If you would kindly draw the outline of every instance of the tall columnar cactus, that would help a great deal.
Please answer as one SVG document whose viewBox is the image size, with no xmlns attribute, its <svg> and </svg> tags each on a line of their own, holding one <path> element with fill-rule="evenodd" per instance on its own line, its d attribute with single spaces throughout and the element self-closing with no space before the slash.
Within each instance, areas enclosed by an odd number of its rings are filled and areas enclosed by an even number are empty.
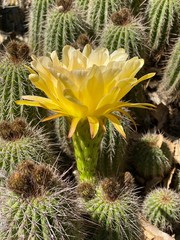
<svg viewBox="0 0 180 240">
<path fill-rule="evenodd" d="M 37 93 L 37 91 L 33 85 L 29 82 L 28 75 L 29 74 L 24 64 L 28 64 L 29 56 L 29 47 L 24 43 L 16 41 L 12 41 L 6 46 L 7 50 L 5 54 L 1 59 L 0 64 L 0 100 L 1 98 L 0 105 L 0 120 L 8 120 L 12 121 L 17 117 L 24 117 L 31 121 L 35 123 L 39 122 L 40 116 L 40 112 L 37 107 L 33 109 L 18 105 L 14 102 L 19 99 L 22 95 L 27 94 Z"/>
<path fill-rule="evenodd" d="M 142 239 L 142 234 L 138 216 L 139 213 L 138 202 L 135 192 L 133 188 L 129 186 L 125 188 L 121 186 L 115 179 L 111 178 L 106 178 L 102 180 L 96 188 L 95 193 L 92 189 L 92 186 L 85 185 L 79 186 L 79 191 L 84 199 L 84 206 L 87 211 L 90 215 L 93 220 L 98 224 L 97 230 L 93 230 L 94 234 L 93 239 L 96 240 L 117 240 L 121 239 L 126 240 L 133 240 Z"/>
<path fill-rule="evenodd" d="M 120 11 L 116 12 L 111 15 L 111 23 L 108 24 L 104 29 L 101 36 L 100 44 L 105 47 L 109 49 L 110 53 L 121 47 L 122 48 L 126 49 L 127 53 L 131 56 L 129 57 L 138 56 L 142 56 L 144 53 L 144 47 L 145 33 L 143 25 L 141 24 L 139 19 L 135 19 L 128 8 L 122 8 Z"/>
<path fill-rule="evenodd" d="M 173 159 L 172 144 L 167 140 L 160 134 L 155 134 L 147 133 L 131 145 L 129 151 L 129 165 L 137 181 L 142 184 L 146 183 L 150 183 L 151 179 L 155 185 L 156 184 L 162 181 L 165 176 L 170 173 L 171 167 L 172 169 Z"/>
<path fill-rule="evenodd" d="M 92 25 L 94 30 L 96 31 L 99 36 L 101 31 L 104 27 L 105 27 L 109 20 L 110 15 L 121 7 L 122 7 L 122 1 L 120 0 L 91 0 L 88 7 L 88 13 L 87 17 L 88 21 Z"/>
<path fill-rule="evenodd" d="M 159 94 L 161 97 L 162 98 L 166 98 L 166 101 L 169 103 L 175 101 L 179 101 L 180 99 L 180 38 L 179 38 L 174 46 L 173 50 L 170 57 L 166 67 L 162 81 L 159 87 Z"/>
<path fill-rule="evenodd" d="M 179 223 L 180 219 L 180 212 L 179 195 L 175 192 L 169 189 L 163 188 L 159 188 L 150 192 L 146 197 L 143 204 L 143 213 L 147 220 L 149 221 L 163 231 L 172 231 L 173 227 L 174 224 Z"/>
<path fill-rule="evenodd" d="M 161 55 L 164 51 L 167 44 L 169 44 L 171 33 L 171 31 L 175 25 L 178 26 L 176 29 L 177 34 L 179 30 L 179 20 L 180 4 L 179 0 L 160 0 L 162 1 L 156 0 L 150 0 L 148 3 L 147 9 L 147 13 L 148 19 L 147 21 L 149 25 L 149 46 L 151 50 L 151 52 L 157 56 Z"/>
<path fill-rule="evenodd" d="M 61 57 L 63 47 L 67 44 L 71 45 L 72 44 L 76 41 L 79 35 L 83 33 L 92 34 L 92 30 L 91 30 L 89 25 L 85 22 L 80 14 L 77 9 L 74 8 L 73 0 L 69 0 L 65 1 L 61 0 L 56 2 L 58 3 L 55 6 L 49 10 L 47 17 L 47 22 L 45 38 L 45 53 L 51 52 L 55 50 L 57 51 L 59 57 Z"/>
<path fill-rule="evenodd" d="M 1 240 L 14 239 L 48 240 L 52 239 L 61 240 L 59 239 L 67 240 L 84 239 L 79 229 L 80 223 L 80 217 L 79 210 L 77 207 L 75 199 L 75 195 L 72 188 L 62 181 L 60 176 L 57 181 L 57 177 L 49 167 L 45 165 L 37 165 L 32 161 L 26 161 L 18 166 L 17 170 L 10 175 L 7 182 L 7 188 L 1 188 L 0 203 L 1 208 L 0 212 L 2 224 L 2 228 L 0 230 L 0 236 Z"/>
<path fill-rule="evenodd" d="M 44 37 L 46 28 L 45 26 L 47 14 L 52 4 L 55 3 L 55 0 L 32 0 L 30 12 L 29 25 L 29 29 L 28 40 L 29 44 L 32 49 L 32 52 L 36 54 L 37 55 L 41 55 L 43 54 L 44 44 Z"/>
<path fill-rule="evenodd" d="M 37 162 L 44 162 L 53 163 L 54 159 L 47 136 L 44 135 L 40 129 L 37 130 L 28 126 L 24 120 L 20 119 L 16 119 L 11 123 L 6 121 L 0 122 L 0 169 L 8 173 L 10 172 L 15 168 L 16 164 L 24 160 L 32 159 Z"/>
</svg>

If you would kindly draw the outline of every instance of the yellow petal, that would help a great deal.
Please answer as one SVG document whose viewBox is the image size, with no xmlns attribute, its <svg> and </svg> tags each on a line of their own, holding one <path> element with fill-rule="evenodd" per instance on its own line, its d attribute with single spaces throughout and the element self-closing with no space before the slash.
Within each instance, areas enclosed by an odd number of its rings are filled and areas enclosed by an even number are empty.
<svg viewBox="0 0 180 240">
<path fill-rule="evenodd" d="M 123 128 L 121 124 L 117 118 L 118 117 L 116 117 L 112 114 L 106 114 L 105 116 L 110 120 L 115 128 L 121 135 L 124 139 L 126 139 L 126 135 Z"/>
<path fill-rule="evenodd" d="M 50 116 L 49 116 L 41 120 L 41 122 L 43 122 L 51 120 L 55 118 L 58 118 L 63 116 L 65 115 L 59 114 L 55 114 Z"/>
<path fill-rule="evenodd" d="M 74 133 L 79 122 L 81 118 L 73 118 L 71 124 L 70 129 L 68 134 L 68 138 L 71 138 Z"/>
<path fill-rule="evenodd" d="M 99 129 L 99 122 L 97 118 L 93 117 L 88 117 L 89 124 L 90 126 L 90 130 L 91 138 L 94 138 L 96 136 Z"/>
</svg>

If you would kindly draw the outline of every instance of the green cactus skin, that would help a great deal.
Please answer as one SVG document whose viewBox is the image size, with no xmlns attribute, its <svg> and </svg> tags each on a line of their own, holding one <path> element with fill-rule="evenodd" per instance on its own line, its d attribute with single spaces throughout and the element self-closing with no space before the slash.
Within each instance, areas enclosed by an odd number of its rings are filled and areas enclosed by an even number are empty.
<svg viewBox="0 0 180 240">
<path fill-rule="evenodd" d="M 159 94 L 161 97 L 162 98 L 166 98 L 165 102 L 166 101 L 169 103 L 174 101 L 179 101 L 180 97 L 180 54 L 180 38 L 179 38 L 174 46 L 173 50 L 170 57 L 164 72 L 164 75 L 161 83 L 159 87 Z"/>
<path fill-rule="evenodd" d="M 106 131 L 104 134 L 101 144 L 100 148 L 100 152 L 98 162 L 98 166 L 97 170 L 100 174 L 100 175 L 104 177 L 108 177 L 119 176 L 125 169 L 125 155 L 127 144 L 127 143 L 117 131 L 113 126 L 111 122 L 107 120 L 106 127 Z M 124 130 L 125 128 L 126 135 L 128 134 L 128 130 L 130 127 L 127 121 L 128 120 L 123 119 L 122 122 Z"/>
<path fill-rule="evenodd" d="M 176 170 L 173 176 L 171 185 L 169 186 L 173 186 L 172 187 L 176 192 L 180 193 L 180 169 L 176 169 Z"/>
<path fill-rule="evenodd" d="M 32 159 L 37 162 L 41 162 L 54 163 L 54 157 L 47 135 L 43 133 L 42 129 L 37 129 L 28 125 L 23 121 L 17 118 L 14 122 L 10 123 L 5 121 L 0 123 L 0 169 L 6 173 L 10 172 L 15 169 L 16 164 L 20 162 L 25 160 Z M 17 132 L 12 126 L 18 126 L 18 122 L 22 123 Z"/>
<path fill-rule="evenodd" d="M 89 125 L 87 121 L 83 121 L 78 124 L 78 125 L 75 132 L 72 137 L 73 143 L 74 151 L 76 162 L 78 173 L 78 177 L 80 182 L 86 182 L 88 183 L 95 182 L 97 177 L 96 169 L 97 167 L 99 152 L 100 143 L 102 139 L 103 131 L 104 130 L 100 129 L 96 136 L 92 139 L 90 135 Z"/>
<path fill-rule="evenodd" d="M 128 159 L 129 157 L 129 165 L 135 178 L 139 183 L 146 182 L 157 179 L 158 182 L 161 182 L 166 175 L 169 174 L 172 167 L 173 161 L 173 154 L 171 151 L 171 143 L 164 138 L 161 134 L 155 134 L 147 133 L 130 146 Z"/>
<path fill-rule="evenodd" d="M 124 48 L 129 55 L 131 57 L 138 56 L 142 56 L 144 53 L 145 30 L 139 19 L 135 19 L 127 8 L 123 8 L 118 12 L 116 12 L 112 14 L 111 19 L 111 23 L 108 24 L 104 29 L 101 36 L 100 44 L 104 47 L 108 48 L 109 51 L 112 52 L 119 48 Z"/>
<path fill-rule="evenodd" d="M 90 215 L 93 220 L 99 225 L 100 225 L 95 232 L 95 236 L 91 239 L 96 240 L 132 240 L 143 239 L 141 229 L 138 218 L 139 209 L 138 206 L 138 201 L 133 187 L 128 186 L 127 188 L 121 186 L 113 179 L 109 178 L 105 178 L 97 187 L 95 196 L 91 200 L 85 201 L 85 208 Z"/>
<path fill-rule="evenodd" d="M 37 90 L 35 88 L 30 82 L 28 78 L 29 73 L 25 66 L 29 62 L 27 62 L 29 55 L 29 49 L 27 45 L 23 43 L 15 41 L 11 41 L 7 46 L 7 51 L 1 59 L 0 64 L 0 96 L 1 100 L 0 105 L 0 121 L 4 120 L 8 120 L 13 121 L 17 117 L 25 117 L 29 121 L 33 121 L 35 125 L 39 122 L 40 118 L 40 111 L 36 108 L 28 108 L 24 106 L 16 105 L 15 101 L 20 99 L 24 95 L 28 95 L 37 94 Z"/>
<path fill-rule="evenodd" d="M 32 169 L 30 174 L 26 171 L 23 176 L 17 170 L 9 179 L 11 178 L 11 183 L 8 182 L 8 188 L 1 188 L 1 193 L 0 197 L 1 201 L 1 208 L 0 212 L 2 223 L 2 227 L 0 231 L 0 236 L 1 240 L 14 239 L 21 240 L 19 239 L 34 240 L 48 240 L 52 239 L 57 240 L 76 240 L 83 239 L 83 235 L 80 230 L 80 224 L 81 220 L 80 215 L 80 209 L 77 209 L 76 199 L 72 188 L 58 177 L 58 180 L 52 181 L 54 176 L 49 175 L 50 179 L 46 178 L 47 168 L 40 166 L 41 168 L 41 177 L 45 180 L 44 182 L 36 181 L 40 178 L 36 179 L 34 175 L 35 169 L 37 170 L 37 165 Z M 34 191 L 28 196 L 23 193 L 19 194 L 17 193 L 15 188 L 11 189 L 14 186 L 21 182 L 24 187 L 24 191 L 27 187 L 27 190 L 31 191 L 31 189 L 35 190 L 39 189 L 38 194 Z M 44 175 L 42 170 L 45 170 Z"/>
<path fill-rule="evenodd" d="M 170 34 L 172 29 L 174 25 L 178 25 L 179 17 L 176 15 L 179 15 L 180 9 L 180 4 L 179 0 L 150 0 L 147 7 L 147 11 L 149 28 L 149 46 L 151 50 L 151 52 L 155 54 L 156 55 L 161 55 L 164 51 L 167 44 L 169 44 L 171 34 Z M 176 34 L 178 30 L 179 31 L 177 27 L 176 29 Z"/>
<path fill-rule="evenodd" d="M 30 12 L 29 25 L 28 42 L 31 48 L 33 53 L 37 55 L 42 55 L 43 53 L 44 40 L 45 28 L 46 19 L 48 10 L 53 3 L 55 3 L 55 0 L 32 0 Z"/>
<path fill-rule="evenodd" d="M 165 231 L 172 231 L 173 227 L 173 225 L 179 222 L 180 220 L 180 212 L 179 195 L 175 192 L 169 189 L 163 188 L 158 188 L 156 189 L 151 191 L 146 197 L 143 204 L 143 213 L 147 220 L 151 223 L 159 228 L 160 230 Z"/>
<path fill-rule="evenodd" d="M 63 6 L 55 6 L 48 12 L 47 19 L 47 26 L 45 40 L 45 53 L 51 52 L 55 50 L 56 50 L 59 58 L 61 58 L 62 50 L 64 46 L 68 44 L 71 45 L 76 41 L 79 35 L 83 33 L 92 34 L 92 30 L 91 30 L 89 25 L 83 20 L 81 16 L 73 6 L 68 8 L 68 9 L 63 8 Z"/>
<path fill-rule="evenodd" d="M 101 30 L 105 27 L 109 20 L 110 15 L 114 12 L 118 10 L 121 6 L 122 5 L 122 1 L 120 0 L 91 0 L 89 4 L 88 11 L 87 19 L 93 27 L 93 28 L 98 35 L 100 36 Z"/>
</svg>

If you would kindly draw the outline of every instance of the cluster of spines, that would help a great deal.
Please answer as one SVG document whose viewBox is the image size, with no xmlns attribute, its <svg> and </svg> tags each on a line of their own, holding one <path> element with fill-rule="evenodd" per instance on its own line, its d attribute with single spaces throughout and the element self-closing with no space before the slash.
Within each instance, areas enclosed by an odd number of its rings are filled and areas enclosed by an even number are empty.
<svg viewBox="0 0 180 240">
<path fill-rule="evenodd" d="M 133 187 L 131 186 L 122 186 L 116 179 L 112 178 L 105 178 L 95 187 L 92 185 L 85 183 L 80 184 L 79 189 L 81 196 L 84 200 L 84 207 L 91 217 L 91 219 L 97 223 L 98 225 L 97 229 L 94 230 L 94 234 L 93 239 L 102 240 L 100 239 L 109 240 L 111 239 L 116 240 L 116 239 L 133 240 L 142 239 L 142 234 L 138 216 L 139 212 L 138 204 L 138 200 Z"/>
<path fill-rule="evenodd" d="M 143 213 L 147 220 L 157 227 L 163 231 L 172 231 L 173 229 L 174 224 L 175 224 L 179 223 L 180 219 L 180 210 L 179 197 L 178 193 L 177 193 L 170 189 L 162 188 L 158 188 L 156 189 L 151 191 L 146 197 L 143 204 Z"/>
<path fill-rule="evenodd" d="M 36 129 L 31 127 L 22 119 L 17 118 L 13 122 L 3 121 L 0 124 L 0 165 L 1 169 L 8 173 L 15 169 L 17 163 L 19 163 L 24 160 L 29 159 L 33 159 L 37 162 L 44 162 L 53 164 L 55 158 L 52 150 L 47 136 L 43 133 L 41 129 Z"/>
<path fill-rule="evenodd" d="M 159 93 L 161 96 L 161 98 L 168 98 L 165 100 L 169 103 L 174 101 L 172 100 L 178 101 L 180 98 L 180 93 L 179 95 L 180 87 L 180 73 L 179 69 L 180 63 L 180 37 L 175 44 L 173 48 L 173 50 L 167 63 L 164 73 L 163 78 L 160 84 L 159 89 Z"/>
<path fill-rule="evenodd" d="M 83 236 L 79 230 L 78 226 L 80 223 L 80 217 L 76 208 L 76 204 L 74 200 L 74 196 L 72 188 L 67 185 L 61 178 L 56 176 L 50 167 L 45 165 L 38 165 L 31 161 L 25 161 L 17 167 L 17 169 L 9 176 L 7 183 L 7 189 L 2 187 L 3 193 L 0 198 L 6 201 L 1 201 L 1 214 L 4 225 L 0 232 L 0 236 L 2 240 L 9 239 L 29 239 L 38 240 L 59 239 L 69 240 L 70 239 L 83 239 Z"/>
<path fill-rule="evenodd" d="M 130 57 L 137 56 L 142 56 L 143 53 L 144 55 L 144 49 L 145 29 L 141 23 L 140 20 L 133 17 L 132 14 L 128 8 L 123 8 L 117 12 L 114 12 L 111 16 L 111 22 L 104 27 L 101 37 L 100 44 L 105 47 L 111 52 L 112 52 L 119 48 L 124 48 L 129 55 Z"/>
<path fill-rule="evenodd" d="M 172 143 L 166 139 L 164 138 L 162 134 L 161 134 L 148 133 L 144 135 L 139 139 L 132 144 L 129 150 L 128 159 L 129 157 L 129 165 L 137 181 L 142 184 L 146 183 L 152 180 L 155 181 L 156 178 L 157 182 L 157 183 L 161 182 L 165 176 L 169 174 L 173 164 L 173 154 Z"/>
<path fill-rule="evenodd" d="M 165 50 L 170 41 L 171 36 L 171 32 L 173 28 L 173 26 L 177 24 L 176 22 L 179 21 L 179 17 L 175 15 L 179 13 L 180 9 L 180 5 L 178 0 L 171 1 L 167 0 L 161 0 L 163 1 L 155 0 L 150 0 L 147 7 L 148 23 L 149 31 L 148 35 L 149 39 L 149 45 L 151 53 L 155 54 L 155 56 L 158 56 L 162 54 Z"/>
<path fill-rule="evenodd" d="M 57 51 L 59 57 L 61 57 L 63 48 L 66 44 L 73 45 L 73 44 L 77 39 L 80 34 L 85 33 L 92 35 L 92 31 L 89 25 L 84 21 L 82 17 L 76 9 L 74 9 L 74 5 L 72 1 L 73 0 L 67 0 L 66 4 L 62 1 L 56 5 L 52 7 L 47 16 L 47 27 L 45 35 L 45 53 L 51 52 L 55 50 Z"/>
</svg>

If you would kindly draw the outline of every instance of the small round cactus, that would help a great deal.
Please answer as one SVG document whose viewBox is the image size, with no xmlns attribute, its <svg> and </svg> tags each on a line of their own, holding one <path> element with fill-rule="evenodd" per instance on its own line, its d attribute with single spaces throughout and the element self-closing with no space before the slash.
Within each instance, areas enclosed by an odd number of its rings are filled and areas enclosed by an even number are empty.
<svg viewBox="0 0 180 240">
<path fill-rule="evenodd" d="M 0 202 L 1 208 L 0 213 L 3 223 L 0 233 L 1 240 L 12 239 L 27 239 L 42 240 L 59 239 L 68 240 L 83 239 L 83 235 L 80 229 L 81 218 L 75 200 L 75 195 L 72 188 L 68 186 L 68 184 L 61 180 L 61 178 L 55 175 L 55 174 L 49 166 L 41 164 L 39 166 L 32 161 L 26 161 L 16 167 L 18 168 L 11 174 L 7 181 L 7 188 L 1 188 Z"/>
<path fill-rule="evenodd" d="M 119 48 L 124 48 L 129 55 L 131 57 L 138 56 L 142 56 L 143 53 L 144 55 L 145 44 L 144 46 L 145 34 L 145 29 L 143 25 L 141 24 L 140 20 L 133 17 L 132 14 L 128 8 L 123 8 L 117 12 L 114 12 L 111 16 L 111 22 L 105 26 L 105 27 L 102 32 L 100 43 L 102 46 L 108 48 L 110 52 L 112 52 Z"/>
<path fill-rule="evenodd" d="M 148 182 L 152 180 L 154 181 L 157 180 L 156 184 L 162 181 L 165 176 L 169 173 L 172 167 L 173 161 L 172 145 L 169 141 L 164 138 L 162 134 L 155 134 L 147 133 L 140 138 L 131 145 L 129 155 L 129 160 L 130 158 L 129 164 L 136 179 L 139 183 L 143 184 Z"/>
<path fill-rule="evenodd" d="M 95 195 L 88 195 L 90 198 L 87 199 L 87 194 L 85 195 L 84 202 L 84 206 L 87 211 L 93 220 L 99 225 L 95 231 L 94 238 L 92 239 L 103 240 L 111 240 L 109 239 L 117 240 L 121 239 L 126 240 L 133 240 L 142 239 L 142 234 L 138 216 L 139 213 L 138 202 L 133 186 L 123 187 L 113 178 L 106 178 L 100 182 L 96 188 Z M 82 188 L 85 193 L 89 192 L 86 185 L 86 191 Z"/>
<path fill-rule="evenodd" d="M 17 118 L 12 122 L 4 121 L 0 123 L 0 169 L 8 173 L 15 169 L 16 164 L 22 161 L 29 159 L 33 159 L 37 162 L 43 162 L 54 163 L 54 156 L 51 149 L 47 136 L 43 133 L 41 129 L 37 129 L 30 127 L 23 119 Z"/>
<path fill-rule="evenodd" d="M 156 189 L 151 191 L 146 197 L 143 204 L 143 213 L 147 220 L 151 223 L 159 228 L 160 230 L 165 231 L 172 231 L 173 227 L 174 224 L 179 223 L 180 219 L 180 210 L 179 195 L 175 192 L 169 189 L 163 188 L 158 188 Z"/>
</svg>

